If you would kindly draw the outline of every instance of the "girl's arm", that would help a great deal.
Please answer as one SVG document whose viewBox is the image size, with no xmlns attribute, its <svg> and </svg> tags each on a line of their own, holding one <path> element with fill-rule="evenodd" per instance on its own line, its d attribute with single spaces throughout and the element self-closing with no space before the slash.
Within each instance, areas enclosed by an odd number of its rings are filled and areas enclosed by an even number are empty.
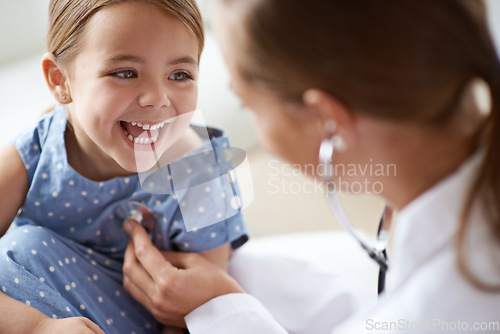
<svg viewBox="0 0 500 334">
<path fill-rule="evenodd" d="M 81 317 L 76 317 L 61 319 L 53 319 L 48 317 L 39 311 L 25 304 L 11 298 L 0 292 L 0 314 L 3 314 L 0 318 L 0 333 L 39 334 L 64 334 L 68 333 L 77 334 L 104 334 L 104 332 L 95 324 L 88 319 Z"/>
<path fill-rule="evenodd" d="M 28 176 L 23 162 L 16 149 L 13 144 L 9 143 L 0 150 L 0 237 L 4 235 L 17 213 L 17 212 L 24 202 L 28 191 Z"/>
</svg>

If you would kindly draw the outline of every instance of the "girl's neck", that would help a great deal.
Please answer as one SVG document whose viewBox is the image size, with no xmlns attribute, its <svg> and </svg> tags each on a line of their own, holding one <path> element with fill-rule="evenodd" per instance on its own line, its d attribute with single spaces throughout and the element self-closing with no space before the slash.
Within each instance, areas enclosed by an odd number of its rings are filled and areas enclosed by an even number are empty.
<svg viewBox="0 0 500 334">
<path fill-rule="evenodd" d="M 65 133 L 65 145 L 67 154 L 68 164 L 77 172 L 84 177 L 93 181 L 106 181 L 116 177 L 121 177 L 133 175 L 136 173 L 127 171 L 122 168 L 113 160 L 109 158 L 100 159 L 87 152 L 84 146 L 79 144 L 76 138 L 74 130 L 68 123 Z"/>
</svg>

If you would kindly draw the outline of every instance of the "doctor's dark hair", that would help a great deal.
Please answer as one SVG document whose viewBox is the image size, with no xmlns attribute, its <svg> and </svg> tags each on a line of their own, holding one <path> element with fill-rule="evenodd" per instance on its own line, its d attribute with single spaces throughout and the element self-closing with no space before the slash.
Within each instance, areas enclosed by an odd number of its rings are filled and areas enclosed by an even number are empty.
<svg viewBox="0 0 500 334">
<path fill-rule="evenodd" d="M 51 0 L 49 6 L 49 29 L 47 37 L 47 44 L 48 52 L 52 53 L 63 66 L 71 61 L 81 46 L 82 34 L 91 17 L 100 10 L 108 6 L 127 2 L 138 1 L 152 4 L 181 21 L 184 25 L 196 38 L 198 42 L 198 62 L 204 45 L 204 31 L 202 18 L 195 0 Z"/>
<path fill-rule="evenodd" d="M 285 100 L 294 103 L 301 103 L 303 94 L 309 88 L 321 89 L 335 97 L 349 109 L 358 114 L 396 122 L 409 122 L 429 126 L 449 123 L 460 111 L 457 104 L 467 84 L 478 77 L 487 81 L 492 93 L 492 109 L 471 140 L 471 148 L 482 142 L 487 151 L 479 175 L 468 196 L 461 220 L 458 236 L 459 266 L 464 276 L 474 285 L 482 290 L 500 291 L 500 287 L 487 284 L 474 274 L 467 263 L 464 251 L 465 237 L 473 201 L 479 199 L 489 215 L 488 219 L 491 232 L 500 244 L 500 64 L 487 27 L 485 4 L 479 0 L 312 0 L 305 4 L 304 0 L 220 0 L 225 6 L 234 6 L 239 12 L 241 19 L 233 32 L 236 36 L 232 41 L 241 52 L 237 55 L 237 71 L 249 83 L 269 90 Z"/>
</svg>

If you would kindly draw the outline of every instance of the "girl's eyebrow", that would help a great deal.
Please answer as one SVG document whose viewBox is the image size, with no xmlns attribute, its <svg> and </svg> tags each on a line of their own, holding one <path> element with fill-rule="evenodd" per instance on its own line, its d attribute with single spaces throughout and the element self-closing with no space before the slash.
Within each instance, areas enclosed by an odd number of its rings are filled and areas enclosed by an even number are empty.
<svg viewBox="0 0 500 334">
<path fill-rule="evenodd" d="M 169 62 L 169 65 L 187 64 L 196 65 L 197 67 L 198 63 L 196 60 L 189 56 L 185 56 L 187 57 L 182 57 Z"/>
<path fill-rule="evenodd" d="M 145 62 L 144 60 L 136 56 L 124 54 L 125 55 L 119 55 L 113 56 L 109 58 L 104 62 L 108 63 L 113 63 L 127 61 L 144 64 Z M 187 64 L 194 65 L 198 66 L 198 62 L 196 60 L 189 56 L 185 56 L 185 57 L 178 58 L 173 60 L 168 63 L 170 65 Z"/>
<path fill-rule="evenodd" d="M 129 61 L 137 63 L 144 63 L 145 61 L 137 56 L 129 55 L 123 54 L 125 55 L 119 55 L 113 56 L 109 58 L 104 62 L 109 63 L 113 63 L 118 62 Z"/>
</svg>

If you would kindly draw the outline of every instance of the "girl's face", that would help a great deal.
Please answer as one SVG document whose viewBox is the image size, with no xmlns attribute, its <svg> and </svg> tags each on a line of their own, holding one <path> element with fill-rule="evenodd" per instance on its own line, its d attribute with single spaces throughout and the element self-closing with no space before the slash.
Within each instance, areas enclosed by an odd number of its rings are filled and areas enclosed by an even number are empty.
<svg viewBox="0 0 500 334">
<path fill-rule="evenodd" d="M 125 175 L 152 167 L 156 159 L 184 134 L 197 103 L 198 44 L 196 39 L 180 21 L 151 4 L 133 1 L 107 7 L 96 13 L 88 23 L 82 36 L 79 52 L 68 67 L 68 84 L 72 102 L 67 106 L 76 141 L 76 160 L 86 159 L 86 165 L 92 164 L 95 173 L 104 177 Z M 152 146 L 156 152 L 156 156 L 152 154 Z"/>
</svg>

